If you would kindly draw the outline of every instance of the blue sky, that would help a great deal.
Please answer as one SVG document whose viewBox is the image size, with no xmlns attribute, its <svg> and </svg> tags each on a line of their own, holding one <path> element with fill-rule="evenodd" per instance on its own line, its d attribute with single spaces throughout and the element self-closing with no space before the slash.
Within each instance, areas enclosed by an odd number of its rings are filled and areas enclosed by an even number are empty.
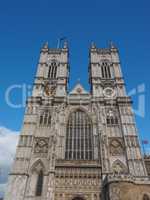
<svg viewBox="0 0 150 200">
<path fill-rule="evenodd" d="M 119 0 L 109 1 L 96 0 L 90 1 L 89 0 L 83 1 L 79 0 L 73 1 L 66 0 L 60 1 L 43 0 L 29 1 L 30 0 L 22 1 L 17 0 L 9 1 L 1 1 L 0 10 L 0 75 L 1 73 L 0 84 L 1 88 L 0 95 L 0 126 L 6 127 L 15 131 L 19 131 L 22 123 L 24 109 L 11 109 L 6 103 L 4 96 L 6 89 L 13 84 L 24 84 L 22 83 L 32 84 L 36 70 L 40 48 L 45 41 L 48 41 L 50 47 L 56 47 L 58 38 L 65 36 L 69 39 L 70 61 L 71 70 L 70 87 L 72 88 L 79 77 L 82 84 L 88 89 L 88 52 L 91 41 L 94 41 L 98 47 L 106 47 L 111 39 L 119 47 L 123 72 L 128 91 L 129 91 L 141 84 L 144 83 L 146 87 L 146 112 L 145 117 L 137 117 L 138 126 L 141 137 L 150 140 L 150 108 L 149 104 L 150 98 L 150 82 L 149 78 L 150 66 L 150 28 L 149 24 L 150 20 L 150 14 L 149 10 L 150 4 L 150 0 L 129 0 L 123 1 Z M 20 102 L 22 97 L 17 89 L 12 96 L 13 101 Z M 138 96 L 133 95 L 134 107 L 138 106 Z"/>
<path fill-rule="evenodd" d="M 136 116 L 137 124 L 141 138 L 150 140 L 150 82 L 149 78 L 150 70 L 150 14 L 149 10 L 150 4 L 150 0 L 128 0 L 124 1 L 118 0 L 91 0 L 79 0 L 74 1 L 68 0 L 59 1 L 43 0 L 28 0 L 24 1 L 16 0 L 11 1 L 6 0 L 0 2 L 0 92 L 0 167 L 2 167 L 3 172 L 0 178 L 0 197 L 6 186 L 7 176 L 12 158 L 12 154 L 14 155 L 18 132 L 21 128 L 23 118 L 24 108 L 20 109 L 16 109 L 10 108 L 6 103 L 5 98 L 5 93 L 8 87 L 14 84 L 22 85 L 23 83 L 32 84 L 34 79 L 40 49 L 44 42 L 48 41 L 50 47 L 56 47 L 58 38 L 66 36 L 69 40 L 71 73 L 70 71 L 70 88 L 73 87 L 79 78 L 84 87 L 88 89 L 88 52 L 91 41 L 94 41 L 98 47 L 107 47 L 110 39 L 118 46 L 120 53 L 122 68 L 128 92 L 133 93 L 132 97 L 134 101 L 133 107 L 137 110 L 140 98 L 145 96 L 145 113 L 144 117 Z M 20 103 L 22 97 L 18 89 L 11 96 L 12 102 Z M 141 84 L 145 84 L 145 92 L 140 93 L 136 92 L 136 96 L 133 89 L 137 89 Z M 145 147 L 150 152 L 150 144 Z"/>
</svg>

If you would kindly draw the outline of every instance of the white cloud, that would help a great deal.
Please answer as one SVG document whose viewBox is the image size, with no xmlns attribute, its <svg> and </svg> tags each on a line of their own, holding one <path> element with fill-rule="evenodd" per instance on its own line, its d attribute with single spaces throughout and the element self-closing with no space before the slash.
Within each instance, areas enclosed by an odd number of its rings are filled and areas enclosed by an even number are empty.
<svg viewBox="0 0 150 200">
<path fill-rule="evenodd" d="M 0 184 L 0 197 L 2 197 L 4 193 L 6 187 L 6 183 L 2 184 L 4 183 Z"/>
<path fill-rule="evenodd" d="M 4 127 L 0 127 L 0 195 L 1 197 L 3 193 L 6 186 L 7 179 L 10 168 L 16 151 L 16 146 L 18 142 L 18 140 L 19 132 L 13 131 Z"/>
</svg>

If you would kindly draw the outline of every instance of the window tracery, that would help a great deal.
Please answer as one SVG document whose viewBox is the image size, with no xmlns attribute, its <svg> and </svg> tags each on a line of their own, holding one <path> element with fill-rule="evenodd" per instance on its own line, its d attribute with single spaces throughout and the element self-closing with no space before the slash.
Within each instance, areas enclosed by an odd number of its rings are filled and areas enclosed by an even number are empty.
<svg viewBox="0 0 150 200">
<path fill-rule="evenodd" d="M 57 64 L 55 60 L 53 61 L 52 62 L 49 67 L 48 78 L 56 78 L 57 74 Z"/>
<path fill-rule="evenodd" d="M 86 113 L 80 110 L 76 110 L 75 112 L 71 113 L 70 117 L 69 115 L 69 120 L 67 125 L 66 142 L 66 150 L 65 155 L 66 159 L 85 160 L 92 160 L 93 158 L 93 133 L 91 120 L 89 118 Z"/>
<path fill-rule="evenodd" d="M 47 110 L 45 110 L 40 116 L 40 121 L 39 122 L 40 126 L 50 126 L 51 124 L 51 115 L 49 111 Z"/>
<path fill-rule="evenodd" d="M 111 78 L 110 63 L 109 65 L 108 61 L 104 61 L 103 63 L 102 61 L 101 68 L 102 78 L 106 78 L 107 79 Z"/>
</svg>

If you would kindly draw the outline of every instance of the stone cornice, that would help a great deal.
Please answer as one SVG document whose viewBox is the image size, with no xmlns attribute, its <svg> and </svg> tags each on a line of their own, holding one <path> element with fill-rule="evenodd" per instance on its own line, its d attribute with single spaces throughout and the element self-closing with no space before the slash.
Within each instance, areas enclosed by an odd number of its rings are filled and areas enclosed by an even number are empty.
<svg viewBox="0 0 150 200">
<path fill-rule="evenodd" d="M 119 174 L 121 175 L 117 174 L 109 174 L 111 175 L 107 175 L 104 180 L 104 185 L 111 184 L 111 183 L 120 182 L 118 183 L 122 182 L 126 182 L 136 184 L 146 184 L 150 185 L 150 178 L 148 177 L 142 176 L 144 177 L 137 177 L 127 174 Z"/>
</svg>

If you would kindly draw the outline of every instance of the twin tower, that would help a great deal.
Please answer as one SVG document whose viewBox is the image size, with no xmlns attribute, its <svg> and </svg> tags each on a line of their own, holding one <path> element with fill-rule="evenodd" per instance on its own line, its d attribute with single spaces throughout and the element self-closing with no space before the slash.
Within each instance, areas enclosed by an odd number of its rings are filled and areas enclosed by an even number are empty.
<svg viewBox="0 0 150 200">
<path fill-rule="evenodd" d="M 32 96 L 28 98 L 25 113 L 24 119 L 19 141 L 17 148 L 15 160 L 10 174 L 6 193 L 5 200 L 103 200 L 148 200 L 150 192 L 150 184 L 140 148 L 134 116 L 131 108 L 132 104 L 131 98 L 126 93 L 125 86 L 121 70 L 118 49 L 111 44 L 109 48 L 97 48 L 93 43 L 90 49 L 89 56 L 89 78 L 91 88 L 89 92 L 84 89 L 81 84 L 77 84 L 72 91 L 68 92 L 67 88 L 69 76 L 69 50 L 66 41 L 62 48 L 53 49 L 48 47 L 46 43 L 41 51 L 33 88 Z"/>
<path fill-rule="evenodd" d="M 57 97 L 67 97 L 67 90 L 69 75 L 69 51 L 67 43 L 65 41 L 63 48 L 59 49 L 49 49 L 47 44 L 45 44 L 41 51 L 38 68 L 35 80 L 33 92 L 33 96 L 39 96 L 43 95 L 42 91 L 46 91 L 46 96 L 48 94 Z M 90 50 L 89 71 L 89 78 L 91 86 L 91 93 L 93 97 L 104 97 L 104 92 L 109 93 L 116 93 L 117 96 L 125 96 L 125 92 L 124 83 L 122 76 L 119 57 L 117 48 L 116 48 L 111 44 L 110 48 L 106 49 L 98 49 L 93 43 Z M 110 88 L 108 89 L 105 88 Z"/>
</svg>

